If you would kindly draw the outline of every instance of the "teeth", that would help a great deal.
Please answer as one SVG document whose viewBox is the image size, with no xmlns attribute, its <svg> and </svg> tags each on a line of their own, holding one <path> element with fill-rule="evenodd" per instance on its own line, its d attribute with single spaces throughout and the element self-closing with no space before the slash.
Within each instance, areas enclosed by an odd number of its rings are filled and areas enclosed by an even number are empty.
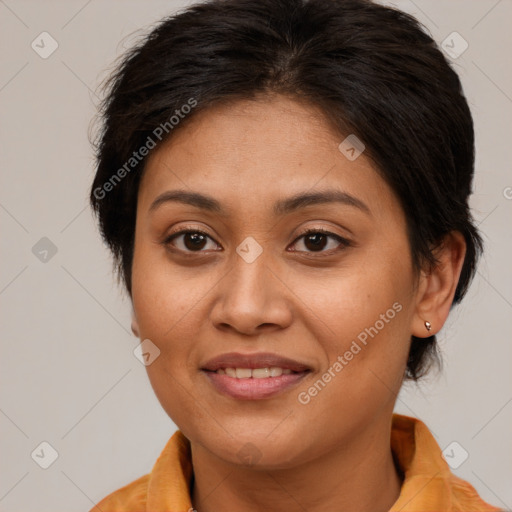
<svg viewBox="0 0 512 512">
<path fill-rule="evenodd" d="M 270 372 L 269 368 L 260 368 L 258 369 L 253 369 L 252 372 L 252 377 L 255 378 L 259 379 L 260 378 L 266 378 L 270 376 Z"/>
<path fill-rule="evenodd" d="M 252 369 L 246 368 L 231 368 L 219 369 L 215 372 L 220 375 L 227 375 L 230 377 L 241 379 L 253 378 L 258 379 L 272 377 L 278 377 L 282 375 L 288 375 L 293 372 L 289 369 L 283 369 L 279 367 L 267 367 L 263 368 Z"/>
<path fill-rule="evenodd" d="M 236 370 L 233 368 L 227 368 L 226 367 L 225 372 L 229 377 L 233 377 L 236 378 Z M 222 371 L 222 369 L 219 370 Z"/>
<path fill-rule="evenodd" d="M 270 367 L 270 376 L 273 377 L 277 377 L 282 375 L 283 371 L 281 368 L 276 367 L 272 367 L 271 369 Z"/>
<path fill-rule="evenodd" d="M 236 378 L 241 379 L 251 378 L 252 371 L 251 369 L 239 368 L 235 368 Z"/>
</svg>

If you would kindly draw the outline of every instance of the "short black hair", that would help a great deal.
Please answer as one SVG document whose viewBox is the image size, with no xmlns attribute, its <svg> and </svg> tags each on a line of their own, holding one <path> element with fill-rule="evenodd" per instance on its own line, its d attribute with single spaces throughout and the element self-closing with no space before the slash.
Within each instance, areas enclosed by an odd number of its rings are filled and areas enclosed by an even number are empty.
<svg viewBox="0 0 512 512">
<path fill-rule="evenodd" d="M 453 303 L 460 302 L 475 273 L 477 260 L 482 250 L 482 241 L 472 219 L 468 204 L 474 172 L 474 134 L 472 117 L 458 76 L 426 30 L 415 18 L 397 9 L 363 0 L 211 0 L 191 6 L 178 14 L 163 19 L 122 57 L 121 62 L 105 84 L 107 92 L 100 109 L 101 128 L 95 142 L 97 170 L 90 194 L 91 205 L 97 215 L 102 235 L 112 252 L 118 277 L 131 295 L 131 275 L 138 189 L 149 149 L 166 140 L 199 112 L 221 103 L 254 98 L 267 94 L 281 94 L 317 107 L 342 135 L 355 134 L 366 146 L 365 152 L 398 197 L 405 213 L 414 269 L 435 264 L 434 250 L 451 231 L 461 231 L 466 243 L 466 255 Z M 435 336 L 420 339 L 412 336 L 405 378 L 418 380 L 438 357 Z"/>
</svg>

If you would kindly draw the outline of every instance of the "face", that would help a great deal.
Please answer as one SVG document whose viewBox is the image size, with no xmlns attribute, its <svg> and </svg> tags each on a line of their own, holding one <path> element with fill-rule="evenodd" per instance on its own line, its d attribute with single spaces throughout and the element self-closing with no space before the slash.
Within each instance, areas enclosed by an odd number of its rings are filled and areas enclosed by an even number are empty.
<svg viewBox="0 0 512 512">
<path fill-rule="evenodd" d="M 230 463 L 241 464 L 248 458 L 264 467 L 283 468 L 303 463 L 359 437 L 378 421 L 387 426 L 405 369 L 415 308 L 416 285 L 404 217 L 398 200 L 364 153 L 354 159 L 355 152 L 337 149 L 344 137 L 336 133 L 313 107 L 278 96 L 224 106 L 199 113 L 150 155 L 139 190 L 132 276 L 132 300 L 141 340 L 149 339 L 161 353 L 147 368 L 152 387 L 166 412 L 193 444 Z"/>
</svg>

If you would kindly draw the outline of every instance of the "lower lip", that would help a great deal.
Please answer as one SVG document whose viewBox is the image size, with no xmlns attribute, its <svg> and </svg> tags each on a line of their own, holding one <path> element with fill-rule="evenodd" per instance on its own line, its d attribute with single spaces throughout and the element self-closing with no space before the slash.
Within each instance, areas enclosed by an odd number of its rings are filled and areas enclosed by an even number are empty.
<svg viewBox="0 0 512 512">
<path fill-rule="evenodd" d="M 236 399 L 249 400 L 255 400 L 268 398 L 276 395 L 295 385 L 305 377 L 308 372 L 301 372 L 283 375 L 276 377 L 260 378 L 262 379 L 252 378 L 240 379 L 210 371 L 204 371 L 204 372 L 216 389 L 221 393 Z"/>
</svg>

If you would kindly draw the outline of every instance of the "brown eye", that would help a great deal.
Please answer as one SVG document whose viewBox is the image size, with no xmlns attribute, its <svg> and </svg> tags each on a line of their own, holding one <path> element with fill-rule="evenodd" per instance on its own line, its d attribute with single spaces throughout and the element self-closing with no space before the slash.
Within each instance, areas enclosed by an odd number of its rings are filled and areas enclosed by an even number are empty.
<svg viewBox="0 0 512 512">
<path fill-rule="evenodd" d="M 183 235 L 183 239 L 185 247 L 190 250 L 199 250 L 205 247 L 207 237 L 202 234 L 198 233 L 188 233 Z"/>
<path fill-rule="evenodd" d="M 311 229 L 300 236 L 294 243 L 294 245 L 298 245 L 300 240 L 305 249 L 294 249 L 295 251 L 302 252 L 327 252 L 336 251 L 336 249 L 342 249 L 350 245 L 349 241 L 336 234 L 320 229 Z"/>
<path fill-rule="evenodd" d="M 304 244 L 307 249 L 314 251 L 320 251 L 326 246 L 328 242 L 328 238 L 325 234 L 321 233 L 316 233 L 310 234 L 304 237 Z"/>
<path fill-rule="evenodd" d="M 180 250 L 186 252 L 202 252 L 203 249 L 207 249 L 216 250 L 218 247 L 208 235 L 200 231 L 184 230 L 167 237 L 163 244 L 167 245 L 171 245 Z M 209 239 L 213 242 L 213 247 L 207 247 Z"/>
</svg>

